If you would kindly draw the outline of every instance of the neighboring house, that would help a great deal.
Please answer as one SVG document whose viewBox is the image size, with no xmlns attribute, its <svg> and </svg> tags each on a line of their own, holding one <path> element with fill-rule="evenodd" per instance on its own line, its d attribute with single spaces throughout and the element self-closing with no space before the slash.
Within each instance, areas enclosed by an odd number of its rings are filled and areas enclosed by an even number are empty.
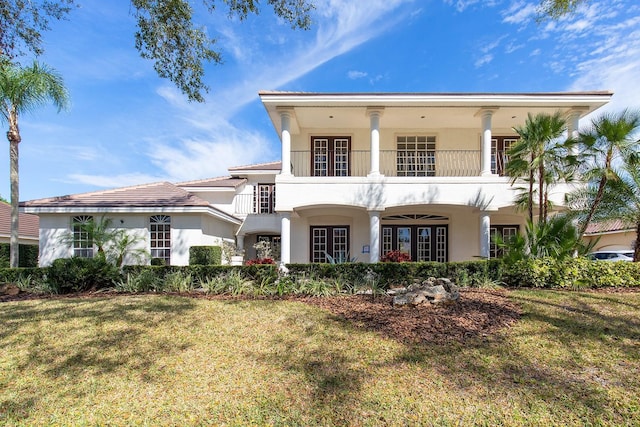
<svg viewBox="0 0 640 427">
<path fill-rule="evenodd" d="M 587 227 L 584 238 L 587 243 L 598 240 L 593 249 L 594 251 L 613 250 L 632 250 L 636 237 L 636 231 L 633 225 L 626 224 L 619 220 L 600 223 L 592 223 Z"/>
<path fill-rule="evenodd" d="M 23 202 L 23 211 L 40 215 L 41 265 L 46 265 L 56 258 L 84 254 L 79 232 L 75 249 L 59 245 L 60 235 L 74 231 L 74 224 L 106 214 L 119 226 L 129 228 L 147 240 L 145 244 L 155 257 L 163 257 L 176 265 L 187 264 L 189 246 L 218 244 L 234 238 L 245 251 L 245 259 L 254 257 L 253 244 L 259 240 L 271 241 L 282 263 L 326 262 L 330 257 L 376 263 L 384 253 L 395 249 L 409 253 L 413 260 L 459 261 L 496 256 L 490 241 L 491 234 L 513 235 L 525 226 L 525 213 L 515 210 L 514 201 L 517 192 L 504 172 L 507 149 L 519 138 L 512 128 L 524 125 L 528 114 L 561 112 L 567 118 L 570 135 L 577 132 L 579 119 L 606 104 L 613 95 L 609 92 L 482 94 L 358 93 L 318 93 L 260 92 L 260 98 L 282 142 L 281 162 L 230 168 L 230 176 L 173 184 L 163 183 Z M 550 197 L 560 210 L 569 185 L 559 184 Z"/>
<path fill-rule="evenodd" d="M 19 216 L 19 244 L 38 245 L 39 231 L 39 218 L 35 215 L 20 213 Z M 0 243 L 10 243 L 11 229 L 11 205 L 0 201 Z"/>
</svg>

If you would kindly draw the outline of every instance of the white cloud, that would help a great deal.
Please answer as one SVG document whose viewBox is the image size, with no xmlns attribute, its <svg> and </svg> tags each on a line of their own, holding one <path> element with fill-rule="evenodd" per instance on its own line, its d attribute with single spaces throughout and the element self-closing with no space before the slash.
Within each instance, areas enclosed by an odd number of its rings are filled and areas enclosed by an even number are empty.
<svg viewBox="0 0 640 427">
<path fill-rule="evenodd" d="M 366 77 L 368 74 L 368 73 L 360 71 L 352 70 L 347 73 L 348 78 L 353 80 Z"/>
<path fill-rule="evenodd" d="M 487 55 L 483 55 L 482 57 L 475 61 L 474 65 L 477 69 L 478 68 L 489 63 L 493 60 L 493 55 L 491 54 L 485 54 Z"/>
<path fill-rule="evenodd" d="M 522 1 L 518 1 L 511 4 L 511 5 L 507 10 L 503 12 L 503 23 L 516 24 L 528 23 L 534 18 L 537 13 L 537 8 L 535 4 L 527 2 Z"/>
<path fill-rule="evenodd" d="M 444 0 L 446 4 L 453 5 L 455 5 L 455 7 L 458 12 L 462 12 L 467 8 L 479 2 L 479 0 Z"/>
</svg>

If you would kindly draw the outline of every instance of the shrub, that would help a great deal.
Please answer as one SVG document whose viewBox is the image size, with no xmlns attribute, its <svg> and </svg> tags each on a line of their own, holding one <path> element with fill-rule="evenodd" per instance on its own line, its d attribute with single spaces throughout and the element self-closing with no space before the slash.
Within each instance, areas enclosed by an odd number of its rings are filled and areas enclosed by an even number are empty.
<svg viewBox="0 0 640 427">
<path fill-rule="evenodd" d="M 164 266 L 166 265 L 166 261 L 162 258 L 152 258 L 150 262 L 150 265 L 155 266 Z"/>
<path fill-rule="evenodd" d="M 559 260 L 552 258 L 540 258 L 519 261 L 510 265 L 506 268 L 503 281 L 509 286 L 518 287 L 561 288 L 591 288 L 640 286 L 640 263 L 595 261 L 584 258 L 574 258 Z"/>
<path fill-rule="evenodd" d="M 19 267 L 29 268 L 38 267 L 39 248 L 38 245 L 33 245 L 19 244 Z M 10 243 L 0 243 L 0 268 L 10 268 Z"/>
<path fill-rule="evenodd" d="M 249 266 L 254 265 L 260 265 L 271 264 L 275 265 L 275 261 L 271 258 L 254 258 L 256 259 L 251 259 L 246 261 L 245 265 Z"/>
<path fill-rule="evenodd" d="M 222 261 L 222 248 L 218 246 L 193 246 L 189 248 L 189 265 L 220 265 Z"/>
<path fill-rule="evenodd" d="M 93 258 L 87 258 L 73 257 L 71 258 L 63 258 L 55 260 L 50 267 L 47 268 L 47 282 L 55 292 L 59 293 L 80 292 L 108 288 L 113 287 L 123 279 L 117 267 L 110 264 L 101 257 Z"/>
<path fill-rule="evenodd" d="M 383 255 L 380 260 L 382 262 L 409 262 L 411 261 L 411 257 L 408 253 L 402 252 L 398 250 L 393 250 L 395 251 L 390 251 Z"/>
<path fill-rule="evenodd" d="M 161 281 L 153 269 L 146 268 L 148 269 L 141 269 L 126 273 L 126 278 L 116 283 L 116 290 L 122 292 L 143 292 L 156 291 L 161 288 Z"/>
</svg>

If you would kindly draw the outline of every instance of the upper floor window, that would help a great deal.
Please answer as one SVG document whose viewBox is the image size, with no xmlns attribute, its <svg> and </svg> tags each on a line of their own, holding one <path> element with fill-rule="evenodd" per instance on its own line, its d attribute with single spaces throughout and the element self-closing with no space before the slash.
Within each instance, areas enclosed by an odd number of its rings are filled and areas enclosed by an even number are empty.
<svg viewBox="0 0 640 427">
<path fill-rule="evenodd" d="M 351 142 L 350 137 L 312 137 L 311 143 L 312 147 L 312 160 L 313 176 L 350 176 L 350 158 Z"/>
<path fill-rule="evenodd" d="M 435 153 L 436 147 L 436 136 L 397 136 L 397 176 L 435 176 L 436 170 L 436 157 Z"/>
<path fill-rule="evenodd" d="M 93 237 L 91 234 L 94 218 L 88 215 L 83 215 L 79 216 L 72 217 L 73 248 L 73 255 L 77 257 L 89 258 L 93 258 L 94 254 L 93 243 Z"/>
<path fill-rule="evenodd" d="M 155 215 L 150 217 L 150 224 L 149 229 L 150 233 L 151 257 L 163 259 L 168 266 L 170 264 L 171 254 L 171 217 L 166 215 Z"/>
<path fill-rule="evenodd" d="M 275 184 L 259 184 L 254 187 L 254 200 L 255 212 L 259 214 L 270 214 L 274 213 L 275 201 Z"/>
<path fill-rule="evenodd" d="M 508 150 L 518 141 L 518 137 L 493 137 L 491 141 L 491 169 L 493 174 L 505 175 L 505 168 L 508 161 Z"/>
</svg>

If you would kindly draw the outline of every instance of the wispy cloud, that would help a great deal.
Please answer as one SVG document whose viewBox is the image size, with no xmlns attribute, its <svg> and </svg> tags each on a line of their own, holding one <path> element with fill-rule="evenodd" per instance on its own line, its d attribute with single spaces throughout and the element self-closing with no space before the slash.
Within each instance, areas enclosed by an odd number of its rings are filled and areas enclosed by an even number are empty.
<svg viewBox="0 0 640 427">
<path fill-rule="evenodd" d="M 159 171 L 152 178 L 179 181 L 225 175 L 229 166 L 252 163 L 279 157 L 268 138 L 241 125 L 232 124 L 244 107 L 258 100 L 257 93 L 263 89 L 278 89 L 303 76 L 326 62 L 382 34 L 416 10 L 410 8 L 400 9 L 413 0 L 369 0 L 366 8 L 351 1 L 337 0 L 322 0 L 317 2 L 315 26 L 311 33 L 300 33 L 297 41 L 274 38 L 262 41 L 261 50 L 254 47 L 255 32 L 243 32 L 241 28 L 221 21 L 220 34 L 226 39 L 224 43 L 236 64 L 234 78 L 229 85 L 219 85 L 214 95 L 208 97 L 206 105 L 190 103 L 174 88 L 165 83 L 156 92 L 166 102 L 170 110 L 162 112 L 175 123 L 169 133 L 154 137 L 151 131 L 145 139 L 147 160 Z M 133 174 L 115 174 L 110 181 L 107 175 L 73 174 L 72 178 L 86 184 L 109 187 L 127 184 L 132 180 L 141 180 L 144 176 Z M 347 74 L 350 79 L 367 78 L 367 72 L 355 70 Z M 182 128 L 189 128 L 193 134 L 186 137 Z M 370 77 L 371 84 L 383 76 Z"/>
<path fill-rule="evenodd" d="M 531 21 L 533 17 L 537 14 L 537 9 L 535 4 L 523 1 L 518 1 L 511 4 L 509 8 L 503 12 L 503 22 L 511 24 L 518 24 L 527 23 Z"/>
<path fill-rule="evenodd" d="M 352 70 L 347 73 L 348 78 L 353 80 L 363 78 L 367 76 L 369 74 L 367 73 L 362 71 Z"/>
</svg>

